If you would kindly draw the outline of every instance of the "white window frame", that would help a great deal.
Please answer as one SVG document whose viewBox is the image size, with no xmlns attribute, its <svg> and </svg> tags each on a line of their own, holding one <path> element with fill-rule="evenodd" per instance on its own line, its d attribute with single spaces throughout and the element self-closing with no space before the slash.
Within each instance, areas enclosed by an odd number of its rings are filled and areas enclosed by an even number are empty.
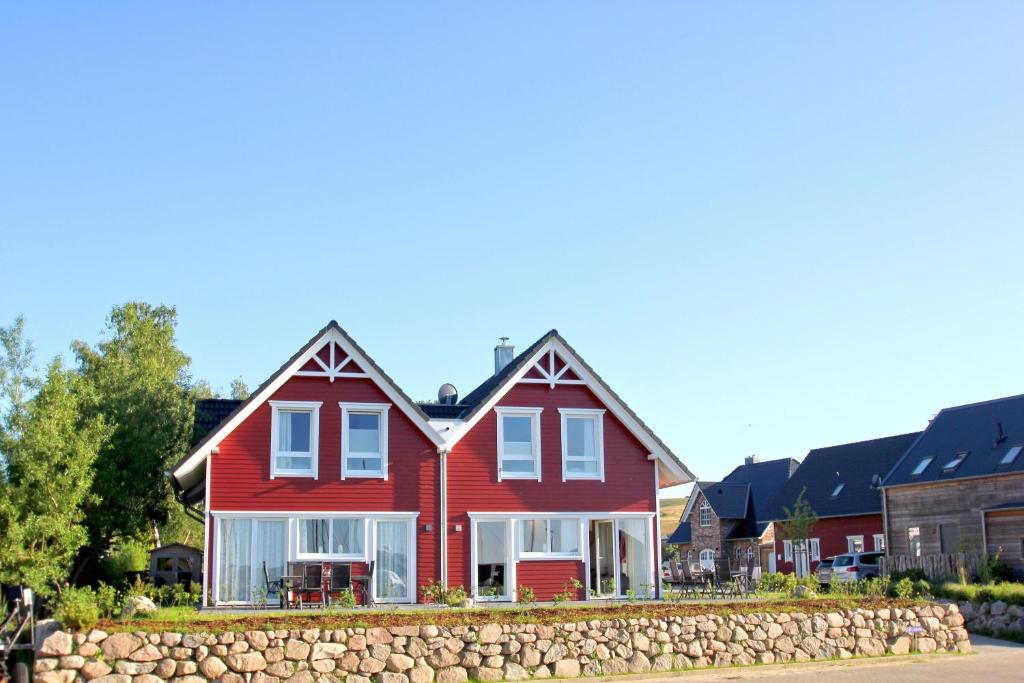
<svg viewBox="0 0 1024 683">
<path fill-rule="evenodd" d="M 752 545 L 748 545 L 746 551 L 746 559 L 749 567 L 754 566 L 755 562 L 755 556 L 754 549 Z"/>
<path fill-rule="evenodd" d="M 330 515 L 310 514 L 296 517 L 296 527 L 294 537 L 294 547 L 291 556 L 298 560 L 316 560 L 369 562 L 368 550 L 369 542 L 369 519 L 363 516 L 351 515 Z M 308 520 L 327 520 L 329 532 L 328 547 L 333 547 L 333 521 L 339 519 L 350 519 L 362 522 L 363 532 L 363 553 L 347 553 L 343 554 L 321 553 L 302 553 L 301 548 L 302 524 Z"/>
<path fill-rule="evenodd" d="M 495 412 L 497 416 L 497 478 L 499 482 L 505 479 L 530 480 L 542 481 L 540 418 L 543 408 L 517 407 L 503 407 L 495 407 Z M 534 473 L 503 472 L 502 463 L 505 458 L 504 449 L 504 430 L 503 423 L 505 417 L 528 417 L 531 421 L 531 445 Z M 510 456 L 508 460 L 526 460 L 530 459 L 520 456 Z"/>
<path fill-rule="evenodd" d="M 523 560 L 563 559 L 584 560 L 584 543 L 586 539 L 583 519 L 569 516 L 524 516 L 515 520 L 515 538 L 516 558 Z M 545 546 L 550 549 L 551 545 L 552 528 L 551 522 L 565 520 L 576 522 L 577 530 L 577 543 L 579 548 L 577 552 L 554 552 L 549 550 L 542 552 L 528 552 L 523 549 L 522 534 L 525 527 L 524 522 L 542 521 L 546 523 L 546 533 Z"/>
<path fill-rule="evenodd" d="M 388 479 L 388 414 L 391 403 L 370 403 L 338 402 L 341 410 L 341 479 L 350 478 L 373 478 Z M 374 413 L 378 415 L 379 423 L 379 448 L 381 463 L 381 471 L 357 470 L 349 469 L 348 460 L 351 454 L 349 450 L 349 417 L 350 413 Z M 359 454 L 353 455 L 358 458 Z"/>
<path fill-rule="evenodd" d="M 879 552 L 885 552 L 885 538 L 884 534 L 873 534 L 873 541 L 874 551 Z"/>
<path fill-rule="evenodd" d="M 709 502 L 705 499 L 703 499 L 698 508 L 698 519 L 700 527 L 708 527 L 712 526 L 711 519 L 711 507 Z M 705 511 L 707 514 L 707 523 L 705 523 Z"/>
<path fill-rule="evenodd" d="M 820 540 L 818 537 L 809 539 L 809 561 L 821 561 Z"/>
<path fill-rule="evenodd" d="M 793 545 L 791 540 L 783 540 L 783 553 L 784 561 L 789 562 L 793 562 Z"/>
<path fill-rule="evenodd" d="M 851 553 L 860 552 L 866 552 L 866 547 L 864 543 L 864 535 L 850 535 L 846 537 L 848 549 L 847 552 Z M 856 550 L 854 544 L 859 541 L 862 550 Z"/>
<path fill-rule="evenodd" d="M 907 527 L 908 549 L 908 555 L 919 557 L 923 555 L 923 540 L 921 536 L 920 527 Z M 916 553 L 915 550 L 915 540 L 916 542 Z"/>
<path fill-rule="evenodd" d="M 322 402 L 316 401 L 287 401 L 271 400 L 270 404 L 272 409 L 271 432 L 271 451 L 270 478 L 283 477 L 301 477 L 318 479 L 319 412 Z M 293 452 L 284 452 L 279 450 L 279 421 L 281 412 L 309 412 L 311 425 L 310 444 L 311 471 L 288 470 L 277 467 L 278 456 L 289 457 Z M 306 454 L 295 452 L 303 456 Z"/>
<path fill-rule="evenodd" d="M 603 438 L 603 416 L 607 410 L 599 409 L 559 408 L 561 428 L 562 474 L 562 481 L 573 480 L 594 480 L 605 481 Z M 594 425 L 594 454 L 596 462 L 596 473 L 572 473 L 568 471 L 568 461 L 588 462 L 589 458 L 568 455 L 567 427 L 569 418 L 592 420 Z"/>
</svg>

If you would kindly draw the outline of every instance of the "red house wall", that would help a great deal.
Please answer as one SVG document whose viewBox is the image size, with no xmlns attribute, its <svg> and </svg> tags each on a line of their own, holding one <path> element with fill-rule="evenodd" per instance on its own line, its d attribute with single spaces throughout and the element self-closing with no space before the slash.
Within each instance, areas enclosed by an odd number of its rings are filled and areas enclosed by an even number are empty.
<svg viewBox="0 0 1024 683">
<path fill-rule="evenodd" d="M 529 560 L 516 563 L 517 586 L 527 586 L 533 589 L 536 601 L 550 601 L 555 594 L 569 589 L 573 600 L 580 600 L 584 598 L 584 589 L 575 590 L 568 586 L 572 577 L 578 579 L 581 583 L 585 583 L 584 562 L 569 560 Z"/>
<path fill-rule="evenodd" d="M 333 382 L 317 377 L 291 377 L 269 400 L 320 401 L 318 453 L 318 479 L 293 477 L 270 478 L 271 428 L 272 406 L 266 401 L 219 444 L 219 452 L 211 456 L 210 509 L 215 511 L 417 511 L 417 584 L 439 577 L 439 459 L 436 448 L 394 403 L 388 412 L 388 479 L 341 478 L 341 410 L 337 402 L 393 403 L 370 379 L 339 379 Z M 424 532 L 425 524 L 431 524 L 434 531 Z M 211 546 L 216 528 L 214 524 L 211 528 Z"/>
<path fill-rule="evenodd" d="M 819 519 L 808 537 L 820 539 L 820 552 L 822 558 L 848 553 L 847 536 L 864 535 L 865 550 L 874 551 L 873 535 L 883 533 L 882 514 L 872 514 L 856 516 Z M 795 571 L 794 563 L 784 561 L 783 540 L 777 536 L 775 542 L 776 566 L 777 572 L 790 573 Z M 816 569 L 818 562 L 813 560 L 810 564 L 812 573 Z"/>
<path fill-rule="evenodd" d="M 605 481 L 562 481 L 560 408 L 606 408 L 588 388 L 581 385 L 559 385 L 555 389 L 539 384 L 517 384 L 498 402 L 499 406 L 540 407 L 541 481 L 511 479 L 497 481 L 497 418 L 493 408 L 456 445 L 448 457 L 449 584 L 471 586 L 470 563 L 470 528 L 468 512 L 579 512 L 656 511 L 655 463 L 647 459 L 648 451 L 609 410 L 603 417 Z M 535 565 L 527 570 L 545 573 L 544 564 L 553 572 L 553 561 L 521 563 Z M 558 574 L 555 578 L 559 590 L 567 578 Z M 460 523 L 463 531 L 454 531 Z"/>
</svg>

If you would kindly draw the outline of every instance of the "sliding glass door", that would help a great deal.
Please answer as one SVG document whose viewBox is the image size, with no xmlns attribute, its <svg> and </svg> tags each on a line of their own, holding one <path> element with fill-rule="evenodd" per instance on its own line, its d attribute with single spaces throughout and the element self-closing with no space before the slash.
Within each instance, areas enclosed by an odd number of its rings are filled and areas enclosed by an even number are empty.
<svg viewBox="0 0 1024 683">
<path fill-rule="evenodd" d="M 619 519 L 617 523 L 619 536 L 618 547 L 620 571 L 619 586 L 620 594 L 629 596 L 650 597 L 654 595 L 650 569 L 651 547 L 648 541 L 648 519 Z"/>
<path fill-rule="evenodd" d="M 380 602 L 405 602 L 410 600 L 410 565 L 414 560 L 410 555 L 410 524 L 408 520 L 379 520 L 375 522 L 376 544 L 374 578 L 375 599 Z"/>
<path fill-rule="evenodd" d="M 478 521 L 475 525 L 475 580 L 476 598 L 480 600 L 503 600 L 509 597 L 508 583 L 509 567 L 508 521 Z"/>
<path fill-rule="evenodd" d="M 286 521 L 278 519 L 222 518 L 220 522 L 220 546 L 217 570 L 218 590 L 217 598 L 218 602 L 250 603 L 261 599 L 274 600 L 277 584 L 285 568 L 286 538 Z M 266 580 L 268 574 L 271 583 L 268 588 Z M 266 576 L 263 572 L 266 564 Z"/>
</svg>

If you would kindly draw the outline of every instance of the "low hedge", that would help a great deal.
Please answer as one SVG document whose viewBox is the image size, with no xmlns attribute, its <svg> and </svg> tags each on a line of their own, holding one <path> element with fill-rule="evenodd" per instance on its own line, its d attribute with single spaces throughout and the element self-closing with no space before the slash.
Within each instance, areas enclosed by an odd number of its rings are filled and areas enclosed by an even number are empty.
<svg viewBox="0 0 1024 683">
<path fill-rule="evenodd" d="M 974 584 L 966 585 L 955 582 L 933 584 L 933 594 L 937 597 L 960 601 L 983 602 L 1001 601 L 1011 604 L 1024 606 L 1024 583 Z"/>
</svg>

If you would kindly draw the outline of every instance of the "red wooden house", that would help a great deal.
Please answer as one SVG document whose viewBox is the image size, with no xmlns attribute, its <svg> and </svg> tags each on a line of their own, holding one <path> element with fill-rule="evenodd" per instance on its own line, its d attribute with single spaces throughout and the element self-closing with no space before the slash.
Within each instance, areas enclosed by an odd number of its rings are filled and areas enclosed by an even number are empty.
<svg viewBox="0 0 1024 683">
<path fill-rule="evenodd" d="M 450 390 L 436 404 L 413 402 L 333 320 L 244 401 L 206 405 L 209 431 L 172 470 L 171 479 L 184 504 L 202 508 L 206 538 L 204 586 L 208 604 L 253 603 L 265 564 L 273 579 L 281 575 L 288 562 L 319 561 L 351 563 L 355 572 L 373 571 L 370 587 L 377 602 L 417 602 L 422 584 L 435 580 L 465 587 L 479 600 L 517 600 L 517 587 L 529 586 L 542 601 L 578 579 L 577 598 L 657 594 L 659 557 L 658 488 L 692 481 L 692 474 L 553 329 L 516 357 L 505 342 L 495 348 L 495 373 L 460 401 Z"/>
<path fill-rule="evenodd" d="M 806 549 L 775 534 L 776 571 L 806 576 L 814 572 L 820 559 L 850 552 L 885 550 L 880 484 L 882 479 L 915 441 L 919 433 L 901 435 L 811 450 L 777 496 L 769 516 L 777 523 L 786 520 L 785 508 L 793 509 L 801 492 L 818 517 Z"/>
</svg>

